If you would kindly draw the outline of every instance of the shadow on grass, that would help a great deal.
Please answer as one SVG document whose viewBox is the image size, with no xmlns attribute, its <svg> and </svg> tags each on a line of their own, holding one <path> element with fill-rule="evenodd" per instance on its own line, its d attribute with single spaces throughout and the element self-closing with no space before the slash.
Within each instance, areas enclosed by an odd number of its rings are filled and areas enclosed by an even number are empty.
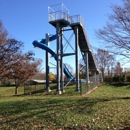
<svg viewBox="0 0 130 130">
<path fill-rule="evenodd" d="M 3 112 L 8 111 L 7 115 L 17 114 L 24 113 L 22 112 L 27 112 L 31 110 L 35 110 L 42 109 L 45 111 L 43 112 L 47 112 L 47 111 L 43 109 L 47 109 L 48 111 L 48 112 L 53 111 L 61 110 L 61 111 L 66 108 L 73 108 L 71 109 L 76 110 L 72 112 L 83 114 L 85 113 L 87 114 L 91 114 L 93 112 L 92 107 L 96 104 L 100 102 L 106 102 L 116 100 L 129 100 L 130 98 L 130 97 L 118 97 L 104 98 L 90 99 L 86 97 L 85 98 L 75 99 L 71 98 L 73 99 L 67 98 L 69 99 L 62 97 L 64 98 L 45 99 L 29 99 L 23 102 L 23 101 L 4 102 L 3 101 L 0 105 L 0 109 L 2 113 L 3 110 Z M 38 112 L 41 113 L 41 111 Z M 86 111 L 87 110 L 89 111 Z"/>
<path fill-rule="evenodd" d="M 114 83 L 110 85 L 113 85 L 115 87 L 126 87 L 126 86 L 130 87 L 130 83 Z"/>
<path fill-rule="evenodd" d="M 80 118 L 81 117 L 85 115 L 92 115 L 95 111 L 93 108 L 95 104 L 99 103 L 100 102 L 106 102 L 114 100 L 126 100 L 130 99 L 130 97 L 123 97 L 103 98 L 98 98 L 94 99 L 85 97 L 81 98 L 68 98 L 64 97 L 60 98 L 54 97 L 56 98 L 50 98 L 32 99 L 27 99 L 23 101 L 22 101 L 2 102 L 0 105 L 0 117 L 3 119 L 1 120 L 3 125 L 7 124 L 12 125 L 9 127 L 14 127 L 13 125 L 14 123 L 18 125 L 22 123 L 24 120 L 24 123 L 29 125 L 36 120 L 36 123 L 41 121 L 45 123 L 43 124 L 47 124 L 51 122 L 53 124 L 61 125 L 61 121 L 60 123 L 59 120 L 64 120 L 63 117 L 70 118 L 78 117 L 80 114 Z"/>
<path fill-rule="evenodd" d="M 75 86 L 74 85 L 66 86 L 68 87 L 64 88 L 65 92 L 64 91 L 61 95 L 57 95 L 57 90 L 56 92 L 57 88 L 57 85 L 52 84 L 51 86 L 50 84 L 50 90 L 52 90 L 48 92 L 45 88 L 45 87 L 41 89 L 33 90 L 34 91 L 31 90 L 27 92 L 24 94 L 13 95 L 13 96 L 17 96 L 30 95 L 39 95 L 46 96 L 46 95 L 50 96 L 48 95 L 53 96 L 51 95 L 56 96 L 54 95 L 61 96 L 74 96 L 78 95 L 79 97 L 80 93 L 80 92 L 75 91 Z"/>
<path fill-rule="evenodd" d="M 126 87 L 128 88 L 126 89 L 130 89 L 130 85 Z"/>
</svg>

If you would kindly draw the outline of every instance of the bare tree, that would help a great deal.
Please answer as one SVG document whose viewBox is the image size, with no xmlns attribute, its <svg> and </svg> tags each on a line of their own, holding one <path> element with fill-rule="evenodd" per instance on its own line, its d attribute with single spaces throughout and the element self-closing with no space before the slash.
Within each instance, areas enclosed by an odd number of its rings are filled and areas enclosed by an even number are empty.
<svg viewBox="0 0 130 130">
<path fill-rule="evenodd" d="M 69 64 L 67 63 L 65 63 L 65 65 L 71 74 L 73 75 L 74 71 L 73 67 Z"/>
<path fill-rule="evenodd" d="M 4 43 L 6 43 L 6 41 L 8 33 L 6 29 L 4 29 L 2 22 L 1 20 L 0 22 L 0 45 Z"/>
<path fill-rule="evenodd" d="M 108 76 L 112 76 L 114 73 L 115 59 L 114 55 L 109 54 L 108 58 L 107 69 L 107 74 Z"/>
<path fill-rule="evenodd" d="M 81 79 L 85 79 L 86 77 L 86 66 L 83 60 L 84 59 L 80 59 L 79 64 L 79 78 Z"/>
<path fill-rule="evenodd" d="M 112 73 L 112 70 L 114 65 L 115 59 L 113 55 L 109 54 L 109 52 L 101 49 L 98 49 L 97 52 L 97 54 L 95 54 L 96 60 L 97 58 L 97 62 L 99 65 L 100 69 L 102 73 L 103 79 L 105 75 L 106 72 L 109 76 L 110 72 Z"/>
<path fill-rule="evenodd" d="M 100 29 L 97 31 L 96 32 L 97 37 L 105 44 L 106 49 L 110 52 L 115 53 L 117 55 L 121 55 L 127 57 L 125 58 L 130 58 L 130 52 L 129 54 L 130 48 L 130 0 L 122 0 L 123 5 L 121 6 L 115 5 L 111 6 L 111 8 L 113 12 L 112 14 L 108 15 L 109 21 L 103 29 Z"/>
<path fill-rule="evenodd" d="M 115 74 L 120 75 L 121 74 L 123 70 L 120 63 L 121 62 L 117 62 L 115 68 Z"/>
<path fill-rule="evenodd" d="M 45 80 L 46 78 L 46 73 L 45 72 L 41 72 L 41 71 L 33 78 L 41 80 Z"/>
</svg>

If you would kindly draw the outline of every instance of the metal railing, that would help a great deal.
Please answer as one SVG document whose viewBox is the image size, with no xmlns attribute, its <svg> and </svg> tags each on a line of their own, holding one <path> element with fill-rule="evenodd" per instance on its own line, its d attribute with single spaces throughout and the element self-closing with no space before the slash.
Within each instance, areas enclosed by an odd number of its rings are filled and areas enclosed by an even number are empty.
<svg viewBox="0 0 130 130">
<path fill-rule="evenodd" d="M 69 11 L 63 3 L 60 4 L 52 5 L 48 7 L 48 18 L 49 22 L 59 20 L 64 20 L 68 21 L 69 15 Z"/>
<path fill-rule="evenodd" d="M 69 15 L 67 13 L 60 11 L 56 11 L 58 12 L 52 12 L 48 14 L 48 18 L 49 22 L 51 21 L 62 20 L 60 19 L 64 20 L 69 21 Z"/>
<path fill-rule="evenodd" d="M 69 19 L 70 24 L 74 24 L 79 23 L 84 27 L 85 27 L 84 24 L 83 17 L 82 19 L 81 15 L 72 15 L 74 16 L 70 16 Z"/>
</svg>

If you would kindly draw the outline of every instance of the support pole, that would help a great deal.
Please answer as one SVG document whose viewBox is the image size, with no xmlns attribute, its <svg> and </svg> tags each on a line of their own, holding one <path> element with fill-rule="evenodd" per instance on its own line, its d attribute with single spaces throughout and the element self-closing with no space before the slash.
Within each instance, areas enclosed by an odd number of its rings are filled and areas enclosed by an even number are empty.
<svg viewBox="0 0 130 130">
<path fill-rule="evenodd" d="M 94 76 L 95 80 L 94 78 L 96 84 L 97 82 L 97 80 L 96 71 L 94 72 Z"/>
<path fill-rule="evenodd" d="M 50 81 L 49 74 L 49 54 L 46 50 L 46 91 L 49 91 L 47 92 L 51 91 L 49 85 L 49 79 Z M 49 46 L 49 34 L 47 34 L 45 35 L 46 39 L 46 45 Z"/>
<path fill-rule="evenodd" d="M 63 75 L 64 71 L 63 56 L 63 32 L 61 27 L 61 33 L 60 31 L 61 36 L 60 37 L 61 51 L 61 64 L 60 62 L 61 66 L 61 91 L 64 92 L 64 73 Z"/>
<path fill-rule="evenodd" d="M 86 82 L 88 88 L 89 80 L 89 70 L 88 57 L 88 52 L 85 52 L 86 62 Z"/>
<path fill-rule="evenodd" d="M 57 94 L 61 94 L 60 83 L 60 78 L 61 76 L 60 73 L 61 75 L 60 70 L 60 63 L 61 57 L 60 52 L 61 54 L 60 49 L 60 26 L 58 22 L 56 25 L 57 42 L 57 91 L 56 89 Z"/>
<path fill-rule="evenodd" d="M 77 66 L 75 66 L 76 70 L 76 91 L 79 91 L 79 74 L 78 65 L 79 67 L 78 62 L 78 27 L 75 27 L 75 53 L 76 51 L 75 60 L 76 58 L 75 63 L 76 61 L 75 65 Z"/>
</svg>

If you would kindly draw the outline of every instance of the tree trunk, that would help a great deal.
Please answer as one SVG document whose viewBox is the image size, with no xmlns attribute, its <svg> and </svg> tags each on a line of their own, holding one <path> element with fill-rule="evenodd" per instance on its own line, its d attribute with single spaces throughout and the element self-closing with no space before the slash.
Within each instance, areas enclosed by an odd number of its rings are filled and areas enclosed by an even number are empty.
<svg viewBox="0 0 130 130">
<path fill-rule="evenodd" d="M 104 80 L 104 70 L 101 70 L 102 74 L 103 82 Z"/>
<path fill-rule="evenodd" d="M 15 89 L 15 94 L 18 94 L 18 86 L 16 86 Z"/>
</svg>

